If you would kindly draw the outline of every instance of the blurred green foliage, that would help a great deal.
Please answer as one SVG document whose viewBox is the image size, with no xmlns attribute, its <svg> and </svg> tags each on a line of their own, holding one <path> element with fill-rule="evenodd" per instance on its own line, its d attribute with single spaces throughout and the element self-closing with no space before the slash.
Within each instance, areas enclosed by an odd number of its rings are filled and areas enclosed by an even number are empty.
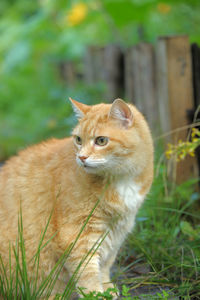
<svg viewBox="0 0 200 300">
<path fill-rule="evenodd" d="M 200 42 L 199 14 L 200 4 L 198 0 L 183 1 L 177 0 L 160 1 L 156 0 L 87 0 L 83 1 L 49 0 L 28 1 L 24 0 L 0 0 L 0 75 L 1 79 L 0 84 L 0 160 L 4 159 L 26 145 L 53 136 L 61 137 L 67 135 L 73 123 L 70 106 L 66 102 L 67 97 L 70 96 L 90 103 L 102 101 L 102 86 L 87 87 L 82 81 L 73 86 L 61 80 L 58 68 L 58 64 L 62 61 L 71 60 L 78 62 L 88 44 L 103 45 L 110 43 L 118 43 L 124 47 L 142 41 L 155 41 L 158 35 L 175 34 L 188 34 L 191 41 Z"/>
</svg>

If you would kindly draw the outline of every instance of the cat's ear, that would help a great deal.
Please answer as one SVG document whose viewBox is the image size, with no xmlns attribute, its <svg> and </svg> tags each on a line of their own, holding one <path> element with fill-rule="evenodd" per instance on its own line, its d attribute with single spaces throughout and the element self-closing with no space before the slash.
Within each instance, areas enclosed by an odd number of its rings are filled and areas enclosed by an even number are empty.
<svg viewBox="0 0 200 300">
<path fill-rule="evenodd" d="M 90 108 L 89 106 L 84 104 L 72 99 L 72 98 L 69 97 L 69 99 L 72 105 L 73 110 L 77 118 L 80 119 L 88 112 Z"/>
<path fill-rule="evenodd" d="M 118 120 L 125 128 L 129 128 L 133 123 L 133 115 L 131 110 L 127 104 L 122 100 L 120 99 L 115 99 L 113 103 L 110 110 L 109 114 L 109 118 L 112 118 Z"/>
</svg>

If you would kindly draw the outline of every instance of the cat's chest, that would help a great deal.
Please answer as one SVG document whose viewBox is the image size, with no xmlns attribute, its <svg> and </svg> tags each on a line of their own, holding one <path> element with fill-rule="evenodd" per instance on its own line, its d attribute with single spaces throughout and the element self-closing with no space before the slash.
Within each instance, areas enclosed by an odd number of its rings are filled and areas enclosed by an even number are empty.
<svg viewBox="0 0 200 300">
<path fill-rule="evenodd" d="M 134 211 L 138 209 L 140 205 L 143 200 L 143 196 L 139 193 L 140 189 L 140 185 L 132 180 L 130 179 L 127 180 L 119 181 L 115 184 L 115 190 L 118 196 L 121 203 L 130 211 Z"/>
<path fill-rule="evenodd" d="M 115 207 L 117 212 L 116 217 L 111 220 L 111 226 L 108 225 L 109 233 L 101 247 L 102 255 L 103 260 L 107 260 L 109 256 L 112 251 L 117 251 L 121 245 L 124 240 L 126 236 L 132 229 L 134 225 L 135 219 L 136 214 L 142 202 L 144 197 L 139 193 L 140 189 L 140 186 L 132 180 L 127 180 L 125 181 L 121 181 L 116 183 L 114 187 L 116 197 L 119 199 L 114 203 L 117 203 Z"/>
<path fill-rule="evenodd" d="M 132 180 L 125 180 L 117 183 L 115 187 L 115 191 L 118 199 L 117 204 L 118 202 L 118 208 L 117 213 L 116 222 L 113 223 L 112 230 L 114 235 L 113 236 L 114 240 L 121 236 L 122 237 L 132 230 L 137 212 L 139 208 L 142 203 L 144 198 L 140 193 L 140 185 L 136 183 Z"/>
</svg>

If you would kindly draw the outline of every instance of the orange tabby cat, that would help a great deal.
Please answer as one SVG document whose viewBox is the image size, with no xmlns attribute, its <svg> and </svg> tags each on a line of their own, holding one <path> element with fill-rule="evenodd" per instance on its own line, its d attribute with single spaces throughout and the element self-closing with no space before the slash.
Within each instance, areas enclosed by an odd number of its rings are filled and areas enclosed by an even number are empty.
<svg viewBox="0 0 200 300">
<path fill-rule="evenodd" d="M 41 252 L 39 279 L 42 280 L 43 275 L 48 274 L 59 257 L 76 238 L 80 230 L 99 198 L 100 200 L 98 204 L 65 264 L 62 272 L 51 295 L 64 291 L 69 275 L 71 276 L 82 258 L 93 246 L 96 241 L 105 234 L 107 234 L 87 265 L 82 265 L 82 270 L 77 286 L 84 287 L 89 291 L 94 290 L 101 291 L 113 286 L 110 279 L 110 270 L 118 251 L 128 232 L 132 230 L 136 214 L 150 188 L 153 177 L 153 148 L 151 135 L 148 127 L 141 113 L 132 105 L 118 99 L 111 104 L 98 104 L 91 107 L 70 99 L 79 122 L 73 131 L 72 137 L 60 140 L 54 139 L 28 148 L 20 152 L 18 156 L 12 157 L 0 170 L 0 252 L 4 262 L 8 262 L 8 255 L 9 241 L 15 243 L 17 234 L 18 214 L 21 202 L 27 259 L 28 263 L 36 252 L 41 234 L 52 210 L 53 214 L 46 235 L 46 240 L 56 233 L 55 237 Z M 29 268 L 29 275 L 33 272 L 31 262 Z"/>
</svg>

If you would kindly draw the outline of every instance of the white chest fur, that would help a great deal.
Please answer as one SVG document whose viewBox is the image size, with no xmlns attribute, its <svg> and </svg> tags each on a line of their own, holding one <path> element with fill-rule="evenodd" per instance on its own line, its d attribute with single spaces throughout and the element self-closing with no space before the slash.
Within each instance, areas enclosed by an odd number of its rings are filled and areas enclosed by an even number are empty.
<svg viewBox="0 0 200 300">
<path fill-rule="evenodd" d="M 132 180 L 128 180 L 126 181 L 121 181 L 115 184 L 115 189 L 120 199 L 122 207 L 125 204 L 125 210 L 109 232 L 109 233 L 104 242 L 101 248 L 103 261 L 106 261 L 113 251 L 116 252 L 119 248 L 124 240 L 126 236 L 133 228 L 136 214 L 139 208 L 142 203 L 144 198 L 139 192 L 140 186 Z"/>
<path fill-rule="evenodd" d="M 140 185 L 129 179 L 130 180 L 123 181 L 119 181 L 116 186 L 116 191 L 117 191 L 120 198 L 124 203 L 127 208 L 127 209 L 132 211 L 137 210 L 142 202 L 143 198 L 143 196 L 139 193 L 140 187 Z"/>
</svg>

